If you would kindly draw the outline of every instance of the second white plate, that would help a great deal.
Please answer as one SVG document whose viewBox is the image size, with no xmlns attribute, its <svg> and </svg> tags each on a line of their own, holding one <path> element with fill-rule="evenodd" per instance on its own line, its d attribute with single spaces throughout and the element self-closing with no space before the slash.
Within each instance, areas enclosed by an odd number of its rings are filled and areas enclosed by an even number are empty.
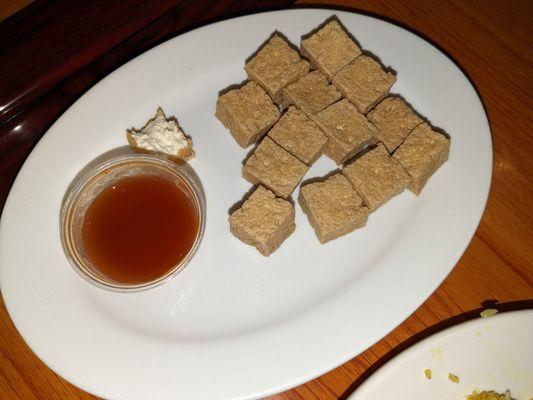
<svg viewBox="0 0 533 400">
<path fill-rule="evenodd" d="M 372 400 L 393 399 L 402 400 L 422 399 L 443 400 L 462 400 L 473 391 L 493 390 L 502 393 L 509 389 L 513 399 L 528 400 L 533 398 L 533 309 L 506 313 L 485 319 L 478 319 L 454 326 L 429 337 L 403 352 L 382 367 L 359 387 L 348 399 L 353 400 Z M 459 377 L 459 383 L 454 383 L 448 379 L 449 372 Z M 431 369 L 432 377 L 428 380 L 424 373 L 424 369 Z"/>
</svg>

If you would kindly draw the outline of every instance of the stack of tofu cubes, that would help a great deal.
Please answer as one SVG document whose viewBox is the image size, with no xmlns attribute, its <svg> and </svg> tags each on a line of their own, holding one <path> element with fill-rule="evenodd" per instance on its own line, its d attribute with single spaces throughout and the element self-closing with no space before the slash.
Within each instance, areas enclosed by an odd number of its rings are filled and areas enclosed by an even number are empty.
<svg viewBox="0 0 533 400">
<path fill-rule="evenodd" d="M 323 153 L 343 168 L 325 178 L 301 187 L 298 200 L 320 242 L 324 243 L 364 226 L 370 213 L 407 188 L 418 195 L 428 179 L 448 159 L 449 139 L 431 128 L 401 97 L 388 95 L 397 78 L 371 57 L 364 54 L 335 18 L 331 19 L 315 32 L 301 41 L 300 53 L 277 33 L 244 65 L 249 79 L 242 87 L 222 93 L 217 100 L 216 116 L 231 133 L 239 145 L 245 148 L 260 141 L 243 166 L 243 177 L 258 187 L 229 218 L 231 232 L 243 242 L 255 246 L 260 253 L 266 256 L 274 252 L 295 229 L 295 212 L 289 198 L 311 166 Z"/>
</svg>

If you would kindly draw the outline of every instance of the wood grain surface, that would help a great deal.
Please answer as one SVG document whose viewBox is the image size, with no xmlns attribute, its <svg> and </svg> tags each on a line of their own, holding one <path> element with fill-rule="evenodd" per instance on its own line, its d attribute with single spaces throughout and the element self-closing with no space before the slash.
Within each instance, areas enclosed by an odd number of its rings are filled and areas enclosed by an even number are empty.
<svg viewBox="0 0 533 400">
<path fill-rule="evenodd" d="M 322 376 L 296 388 L 268 398 L 272 400 L 344 399 L 369 375 L 393 356 L 411 344 L 443 328 L 477 316 L 484 306 L 491 305 L 502 310 L 533 308 L 533 206 L 533 119 L 531 110 L 533 82 L 533 56 L 532 41 L 533 1 L 485 1 L 380 0 L 376 1 L 345 0 L 324 2 L 297 2 L 297 6 L 330 6 L 375 15 L 408 28 L 435 44 L 457 62 L 477 89 L 488 114 L 492 132 L 494 159 L 492 186 L 486 210 L 476 234 L 465 253 L 452 272 L 431 297 L 411 316 L 382 340 L 352 360 Z M 27 154 L 53 120 L 96 81 L 127 60 L 159 42 L 204 22 L 260 7 L 287 5 L 292 2 L 212 1 L 151 1 L 150 11 L 141 22 L 124 22 L 124 14 L 144 11 L 142 1 L 126 0 L 111 8 L 111 15 L 97 2 L 61 2 L 37 1 L 0 25 L 0 108 L 0 145 L 0 207 L 4 202 L 10 185 Z M 36 358 L 12 325 L 3 303 L 0 307 L 0 399 L 97 399 L 61 379 Z M 81 18 L 82 12 L 89 20 L 105 16 L 107 23 L 118 23 L 109 32 L 93 31 L 87 23 L 84 43 L 66 43 L 64 47 L 51 43 L 49 51 L 40 51 L 38 45 L 46 45 L 46 36 L 35 34 L 36 30 L 53 36 L 78 29 L 73 22 Z M 46 68 L 27 68 L 28 56 L 23 50 L 36 49 Z M 55 52 L 55 60 L 50 60 L 50 52 Z"/>
</svg>

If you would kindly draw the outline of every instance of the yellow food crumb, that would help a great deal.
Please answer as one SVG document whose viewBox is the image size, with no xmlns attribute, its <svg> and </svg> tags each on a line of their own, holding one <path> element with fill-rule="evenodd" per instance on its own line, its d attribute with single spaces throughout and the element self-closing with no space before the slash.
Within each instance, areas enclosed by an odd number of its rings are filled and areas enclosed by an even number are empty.
<svg viewBox="0 0 533 400">
<path fill-rule="evenodd" d="M 491 308 L 483 310 L 480 314 L 481 318 L 487 318 L 492 316 L 498 313 L 498 310 L 496 309 L 489 309 Z"/>
<path fill-rule="evenodd" d="M 480 393 L 479 394 L 476 390 L 471 394 L 467 396 L 466 400 L 511 400 L 510 390 L 506 390 L 505 394 L 500 394 L 493 391 L 484 391 Z"/>
<path fill-rule="evenodd" d="M 455 383 L 459 383 L 459 377 L 451 373 L 448 374 L 448 379 L 453 382 Z"/>
<path fill-rule="evenodd" d="M 429 369 L 425 369 L 424 372 L 425 376 L 428 380 L 432 378 L 432 371 Z"/>
</svg>

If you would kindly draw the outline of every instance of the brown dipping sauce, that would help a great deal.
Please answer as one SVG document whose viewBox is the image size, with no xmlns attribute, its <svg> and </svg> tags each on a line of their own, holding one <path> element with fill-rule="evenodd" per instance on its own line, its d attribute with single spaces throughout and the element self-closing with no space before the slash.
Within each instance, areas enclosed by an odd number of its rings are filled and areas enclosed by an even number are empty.
<svg viewBox="0 0 533 400">
<path fill-rule="evenodd" d="M 139 175 L 121 179 L 99 193 L 87 210 L 82 227 L 82 239 L 87 256 L 103 275 L 115 281 L 130 284 L 147 283 L 163 276 L 184 259 L 194 245 L 200 226 L 198 207 L 193 193 L 186 184 L 179 185 L 162 177 L 149 175 Z"/>
</svg>

